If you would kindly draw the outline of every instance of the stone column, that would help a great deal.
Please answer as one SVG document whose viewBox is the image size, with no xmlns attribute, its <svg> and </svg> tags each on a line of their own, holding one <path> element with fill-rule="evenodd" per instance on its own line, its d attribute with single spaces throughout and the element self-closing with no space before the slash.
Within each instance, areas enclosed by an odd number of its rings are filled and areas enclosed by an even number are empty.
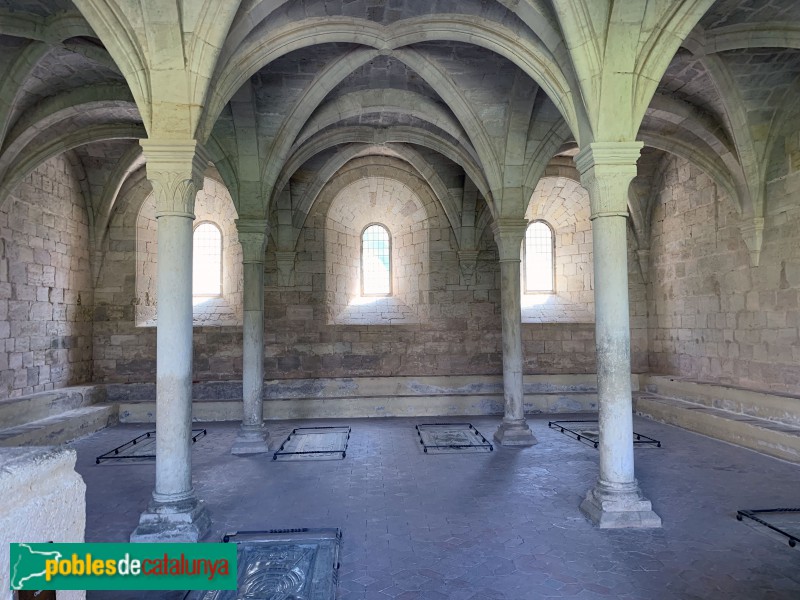
<svg viewBox="0 0 800 600">
<path fill-rule="evenodd" d="M 232 454 L 255 454 L 268 452 L 268 433 L 263 424 L 264 332 L 264 260 L 269 226 L 265 220 L 247 219 L 240 219 L 236 221 L 243 256 L 243 419 L 241 428 L 231 450 Z"/>
<path fill-rule="evenodd" d="M 662 519 L 652 511 L 651 503 L 642 496 L 634 475 L 630 354 L 630 332 L 628 296 L 627 211 L 628 185 L 637 172 L 636 163 L 640 153 L 641 142 L 612 143 L 592 143 L 575 157 L 582 181 L 590 196 L 593 239 L 595 307 L 596 311 L 596 354 L 599 408 L 599 439 L 600 471 L 598 480 L 581 505 L 581 510 L 601 528 L 643 527 L 660 527 Z"/>
<path fill-rule="evenodd" d="M 523 360 L 521 334 L 521 296 L 520 277 L 521 245 L 527 225 L 525 219 L 501 219 L 494 223 L 493 231 L 498 248 L 501 271 L 501 301 L 503 364 L 503 377 L 505 408 L 503 422 L 494 435 L 495 441 L 505 446 L 529 446 L 537 443 L 525 419 L 524 410 L 523 369 Z"/>
<path fill-rule="evenodd" d="M 158 233 L 157 371 L 156 444 L 156 481 L 152 499 L 131 536 L 133 542 L 196 542 L 206 533 L 210 525 L 209 513 L 195 495 L 191 478 L 192 351 L 192 226 L 196 193 L 202 188 L 203 174 L 208 162 L 200 153 L 196 142 L 183 140 L 141 140 L 147 163 L 146 168 L 156 199 L 156 214 Z"/>
</svg>

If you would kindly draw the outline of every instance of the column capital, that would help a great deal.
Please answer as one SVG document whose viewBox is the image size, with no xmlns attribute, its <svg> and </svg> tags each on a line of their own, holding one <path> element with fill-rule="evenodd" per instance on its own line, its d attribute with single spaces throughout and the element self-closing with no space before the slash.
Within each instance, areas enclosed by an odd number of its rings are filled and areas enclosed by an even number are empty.
<svg viewBox="0 0 800 600">
<path fill-rule="evenodd" d="M 628 217 L 627 200 L 627 193 L 630 182 L 637 174 L 637 163 L 643 143 L 639 142 L 595 142 L 582 149 L 575 157 L 575 163 L 581 176 L 581 183 L 589 191 L 591 207 L 591 219 L 612 216 Z"/>
<path fill-rule="evenodd" d="M 265 260 L 265 253 L 269 231 L 269 225 L 267 220 L 263 219 L 254 219 L 242 218 L 236 220 L 239 241 L 241 245 L 243 254 L 243 263 L 259 263 L 263 264 Z"/>
<path fill-rule="evenodd" d="M 195 140 L 153 139 L 139 140 L 146 159 L 146 173 L 156 196 L 156 218 L 163 216 L 181 216 L 194 219 L 194 205 L 197 192 L 203 188 L 203 175 L 209 162 L 208 157 L 201 145 Z"/>
<path fill-rule="evenodd" d="M 528 220 L 517 218 L 499 218 L 494 221 L 492 225 L 492 231 L 498 248 L 500 261 L 515 261 L 519 262 L 521 259 L 521 245 L 528 224 Z"/>
</svg>

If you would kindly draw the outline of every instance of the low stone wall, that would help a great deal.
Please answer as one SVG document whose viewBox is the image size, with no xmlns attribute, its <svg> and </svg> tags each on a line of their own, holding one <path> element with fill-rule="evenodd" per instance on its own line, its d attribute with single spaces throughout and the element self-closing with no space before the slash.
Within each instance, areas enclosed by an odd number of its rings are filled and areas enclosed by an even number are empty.
<svg viewBox="0 0 800 600">
<path fill-rule="evenodd" d="M 268 420 L 305 418 L 488 415 L 501 415 L 504 404 L 502 377 L 490 375 L 474 376 L 370 377 L 267 380 L 264 389 L 264 416 Z M 528 375 L 524 377 L 525 409 L 528 414 L 549 413 L 592 412 L 597 410 L 596 376 L 592 374 L 560 374 L 556 375 Z M 240 381 L 197 382 L 193 386 L 193 418 L 197 421 L 215 421 L 240 420 L 242 415 L 242 386 Z M 108 384 L 107 389 L 108 401 L 118 403 L 120 422 L 153 422 L 155 418 L 155 402 L 156 390 L 154 384 Z M 632 387 L 638 390 L 638 376 L 632 375 Z"/>
<path fill-rule="evenodd" d="M 64 412 L 104 402 L 106 398 L 104 385 L 82 385 L 48 391 L 7 399 L 0 399 L 0 429 L 23 424 L 53 416 Z"/>
<path fill-rule="evenodd" d="M 79 543 L 84 541 L 86 518 L 85 485 L 82 478 L 75 471 L 76 451 L 61 447 L 28 447 L 24 448 L 0 448 L 0 555 L 0 598 L 10 600 L 14 597 L 10 591 L 10 574 L 6 568 L 10 563 L 10 542 L 46 543 L 50 542 Z M 58 591 L 58 600 L 77 600 L 86 598 L 85 591 Z"/>
<path fill-rule="evenodd" d="M 711 382 L 703 382 L 684 377 L 663 375 L 641 375 L 640 384 L 645 391 L 698 404 L 704 406 L 732 413 L 785 424 L 795 427 L 800 427 L 800 396 L 782 393 L 773 393 L 734 386 L 721 385 Z"/>
</svg>

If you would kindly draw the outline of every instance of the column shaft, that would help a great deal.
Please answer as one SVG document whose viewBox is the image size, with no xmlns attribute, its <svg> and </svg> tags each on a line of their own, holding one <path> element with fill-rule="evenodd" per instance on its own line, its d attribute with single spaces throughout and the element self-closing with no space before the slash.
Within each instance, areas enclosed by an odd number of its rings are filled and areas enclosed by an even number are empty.
<svg viewBox="0 0 800 600">
<path fill-rule="evenodd" d="M 264 259 L 268 228 L 267 221 L 258 219 L 238 219 L 237 224 L 243 255 L 243 414 L 242 426 L 231 449 L 232 454 L 252 454 L 269 452 L 268 433 L 263 424 L 264 334 Z"/>
<path fill-rule="evenodd" d="M 595 288 L 597 378 L 599 402 L 600 442 L 600 481 L 609 484 L 634 484 L 633 427 L 632 418 L 630 358 L 630 337 L 627 259 L 627 225 L 624 216 L 599 217 L 592 221 Z"/>
<path fill-rule="evenodd" d="M 601 528 L 633 528 L 660 527 L 661 519 L 652 510 L 651 503 L 641 495 L 634 472 L 632 401 L 630 379 L 630 329 L 628 296 L 627 207 L 628 186 L 637 172 L 636 164 L 642 143 L 592 143 L 575 157 L 583 185 L 590 194 L 593 241 L 597 380 L 598 384 L 600 473 L 596 486 L 590 490 L 581 505 L 581 510 Z"/>
<path fill-rule="evenodd" d="M 169 215 L 158 217 L 158 256 L 157 273 L 158 283 L 157 334 L 156 477 L 154 499 L 161 502 L 179 501 L 192 496 L 191 473 L 192 327 L 192 220 L 184 216 Z"/>
<path fill-rule="evenodd" d="M 494 233 L 498 248 L 501 274 L 501 310 L 503 366 L 504 408 L 503 422 L 494 435 L 495 440 L 502 445 L 511 446 L 529 446 L 537 443 L 525 419 L 524 411 L 523 358 L 521 335 L 520 261 L 522 240 L 528 223 L 521 219 L 502 219 L 494 223 Z"/>
<path fill-rule="evenodd" d="M 243 342 L 243 370 L 245 375 L 243 380 L 244 402 L 244 412 L 243 425 L 251 427 L 261 427 L 263 423 L 263 382 L 264 370 L 263 366 L 264 344 L 264 262 L 243 264 L 244 290 Z"/>
<path fill-rule="evenodd" d="M 156 377 L 156 480 L 152 500 L 140 517 L 139 524 L 130 537 L 132 542 L 198 542 L 210 528 L 210 517 L 204 506 L 195 496 L 191 476 L 192 356 L 192 244 L 195 197 L 203 182 L 203 173 L 208 163 L 194 140 L 143 140 L 141 144 L 147 160 L 147 176 L 152 184 L 155 197 L 158 238 L 157 372 Z"/>
<path fill-rule="evenodd" d="M 500 261 L 501 275 L 501 310 L 502 332 L 503 368 L 505 409 L 504 421 L 510 423 L 518 423 L 524 421 L 523 366 L 521 331 L 520 267 L 520 259 L 506 259 Z"/>
</svg>

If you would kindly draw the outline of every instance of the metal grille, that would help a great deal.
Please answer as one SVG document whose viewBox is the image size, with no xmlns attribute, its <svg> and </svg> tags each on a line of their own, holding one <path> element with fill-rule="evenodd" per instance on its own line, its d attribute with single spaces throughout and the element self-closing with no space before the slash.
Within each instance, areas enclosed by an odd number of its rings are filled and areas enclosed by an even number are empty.
<svg viewBox="0 0 800 600">
<path fill-rule="evenodd" d="M 134 463 L 138 461 L 147 462 L 153 462 L 156 458 L 156 431 L 148 431 L 125 443 L 97 457 L 96 458 L 96 464 L 109 461 L 121 463 Z M 192 444 L 196 443 L 198 439 L 204 437 L 207 432 L 203 427 L 202 429 L 192 429 Z"/>
<path fill-rule="evenodd" d="M 202 223 L 195 229 L 193 237 L 193 296 L 219 296 L 222 292 L 222 237 L 221 232 L 217 226 L 211 223 Z"/>
<path fill-rule="evenodd" d="M 362 235 L 362 254 L 361 258 L 362 276 L 362 295 L 391 295 L 391 277 L 390 240 L 388 231 L 382 226 L 375 224 L 366 228 Z"/>
<path fill-rule="evenodd" d="M 421 424 L 416 427 L 424 453 L 481 452 L 493 452 L 493 447 L 479 431 L 470 423 L 433 423 L 431 424 Z"/>
<path fill-rule="evenodd" d="M 600 434 L 599 427 L 599 421 L 595 420 L 564 420 L 548 422 L 548 426 L 552 429 L 556 429 L 568 436 L 572 437 L 585 444 L 592 446 L 596 449 L 599 447 Z M 661 447 L 661 441 L 633 431 L 633 443 L 634 447 Z"/>
<path fill-rule="evenodd" d="M 224 543 L 235 543 L 237 547 L 237 590 L 189 591 L 183 600 L 335 600 L 338 582 L 342 534 L 339 528 L 299 529 L 276 529 L 265 531 L 242 531 L 227 533 L 222 538 Z"/>
<path fill-rule="evenodd" d="M 530 224 L 526 229 L 525 242 L 525 288 L 527 292 L 554 292 L 553 243 L 553 234 L 549 226 L 543 222 L 536 221 Z"/>
<path fill-rule="evenodd" d="M 330 426 L 326 427 L 309 427 L 295 428 L 274 454 L 272 460 L 292 460 L 315 459 L 320 460 L 341 459 L 345 458 L 351 431 L 349 426 Z"/>
<path fill-rule="evenodd" d="M 736 516 L 737 520 L 741 521 L 746 517 L 776 533 L 787 538 L 788 546 L 795 547 L 800 540 L 800 508 L 775 508 L 773 509 L 743 510 L 738 510 Z"/>
</svg>

